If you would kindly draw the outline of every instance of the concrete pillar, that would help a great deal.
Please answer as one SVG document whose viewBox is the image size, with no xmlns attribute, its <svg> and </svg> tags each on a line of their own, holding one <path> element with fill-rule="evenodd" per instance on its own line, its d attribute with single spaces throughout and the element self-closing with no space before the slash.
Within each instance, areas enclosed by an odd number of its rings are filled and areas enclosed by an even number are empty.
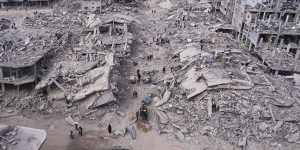
<svg viewBox="0 0 300 150">
<path fill-rule="evenodd" d="M 276 9 L 278 9 L 280 5 L 280 0 L 277 0 L 276 5 Z"/>
<path fill-rule="evenodd" d="M 264 38 L 262 36 L 259 41 L 258 46 L 261 47 L 263 46 L 263 42 Z"/>
<path fill-rule="evenodd" d="M 249 36 L 246 36 L 245 41 L 245 47 L 248 48 L 251 44 L 251 42 L 249 38 L 247 37 Z"/>
<path fill-rule="evenodd" d="M 124 23 L 124 33 L 128 32 L 128 28 L 127 24 Z"/>
<path fill-rule="evenodd" d="M 272 37 L 271 35 L 268 39 L 268 48 L 270 48 L 272 43 Z"/>
<path fill-rule="evenodd" d="M 34 78 L 38 77 L 37 76 L 37 65 L 35 63 L 33 70 L 34 68 Z"/>
<path fill-rule="evenodd" d="M 19 78 L 19 69 L 18 67 L 15 71 L 16 75 L 16 80 L 20 79 Z"/>
<path fill-rule="evenodd" d="M 272 18 L 270 15 L 268 18 L 268 24 L 271 22 Z"/>
<path fill-rule="evenodd" d="M 287 16 L 285 20 L 284 26 L 288 26 L 287 25 L 289 19 L 289 15 L 287 13 Z"/>
<path fill-rule="evenodd" d="M 282 48 L 284 44 L 284 39 L 282 39 L 284 38 L 280 39 L 280 46 L 278 46 Z"/>
<path fill-rule="evenodd" d="M 4 69 L 0 68 L 0 79 L 3 79 L 3 70 Z"/>
<path fill-rule="evenodd" d="M 277 69 L 275 72 L 275 76 L 278 76 L 279 72 Z"/>
<path fill-rule="evenodd" d="M 1 83 L 1 90 L 3 94 L 5 91 L 5 84 L 3 83 Z"/>
<path fill-rule="evenodd" d="M 294 71 L 297 71 L 298 63 L 298 62 L 300 55 L 300 49 L 297 49 L 297 50 L 294 62 L 295 64 Z"/>
<path fill-rule="evenodd" d="M 252 43 L 250 41 L 248 51 L 251 51 L 252 45 Z"/>
<path fill-rule="evenodd" d="M 112 31 L 113 27 L 114 26 L 110 25 L 109 30 L 109 35 L 112 36 Z"/>
<path fill-rule="evenodd" d="M 267 13 L 263 12 L 263 19 L 261 20 L 265 20 L 266 14 Z M 270 16 L 269 17 L 270 19 Z"/>
<path fill-rule="evenodd" d="M 299 22 L 300 13 L 296 13 L 296 15 L 294 19 L 294 21 L 297 25 Z M 299 6 L 300 6 L 300 5 L 299 4 Z"/>
<path fill-rule="evenodd" d="M 9 73 L 9 78 L 13 77 L 12 76 L 12 73 L 11 68 L 7 68 Z"/>
<path fill-rule="evenodd" d="M 242 31 L 240 29 L 240 31 L 237 38 L 240 43 L 242 36 Z"/>
<path fill-rule="evenodd" d="M 19 98 L 20 95 L 20 85 L 17 85 L 17 94 Z"/>
</svg>

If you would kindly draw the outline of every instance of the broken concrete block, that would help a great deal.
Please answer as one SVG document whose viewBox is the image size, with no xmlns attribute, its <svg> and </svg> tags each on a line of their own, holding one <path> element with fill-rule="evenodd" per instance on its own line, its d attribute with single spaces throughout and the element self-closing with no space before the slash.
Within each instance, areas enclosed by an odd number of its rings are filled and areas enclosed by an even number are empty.
<svg viewBox="0 0 300 150">
<path fill-rule="evenodd" d="M 163 96 L 162 100 L 155 104 L 156 107 L 160 106 L 166 103 L 169 99 L 171 95 L 171 92 L 168 90 L 166 90 Z"/>
<path fill-rule="evenodd" d="M 6 148 L 10 150 L 39 150 L 42 145 L 46 139 L 47 134 L 45 130 L 36 129 L 25 127 L 20 126 L 12 127 L 13 126 L 0 125 L 0 136 L 9 140 L 12 142 L 10 144 L 6 145 Z M 6 134 L 3 135 L 3 130 L 6 130 Z M 17 138 L 17 142 L 16 140 Z M 1 147 L 1 143 L 0 145 Z"/>
<path fill-rule="evenodd" d="M 183 142 L 185 138 L 184 134 L 181 132 L 179 131 L 174 133 L 176 138 L 180 141 Z"/>
<path fill-rule="evenodd" d="M 298 132 L 291 134 L 284 137 L 286 138 L 288 142 L 293 143 L 299 143 L 300 141 L 300 133 Z"/>
</svg>

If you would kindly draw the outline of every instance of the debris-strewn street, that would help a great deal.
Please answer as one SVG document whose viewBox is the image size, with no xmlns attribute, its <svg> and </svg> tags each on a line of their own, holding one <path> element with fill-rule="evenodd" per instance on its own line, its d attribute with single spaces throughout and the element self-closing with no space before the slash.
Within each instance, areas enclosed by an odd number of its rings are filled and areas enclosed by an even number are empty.
<svg viewBox="0 0 300 150">
<path fill-rule="evenodd" d="M 0 0 L 0 150 L 159 150 L 253 150 L 300 150 L 300 68 L 300 4 L 299 0 L 23 0 Z"/>
</svg>

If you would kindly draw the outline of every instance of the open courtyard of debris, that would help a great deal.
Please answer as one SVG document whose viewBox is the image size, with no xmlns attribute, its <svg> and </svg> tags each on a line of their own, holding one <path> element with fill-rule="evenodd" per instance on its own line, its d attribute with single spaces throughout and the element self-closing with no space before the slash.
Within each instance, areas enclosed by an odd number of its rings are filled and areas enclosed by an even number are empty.
<svg viewBox="0 0 300 150">
<path fill-rule="evenodd" d="M 294 0 L 0 0 L 0 150 L 300 150 L 300 0 Z"/>
</svg>

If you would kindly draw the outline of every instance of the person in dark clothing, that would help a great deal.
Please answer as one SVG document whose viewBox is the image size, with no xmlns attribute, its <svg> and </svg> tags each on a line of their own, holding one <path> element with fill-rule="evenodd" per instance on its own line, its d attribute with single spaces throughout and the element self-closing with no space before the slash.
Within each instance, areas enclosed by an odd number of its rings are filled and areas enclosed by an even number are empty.
<svg viewBox="0 0 300 150">
<path fill-rule="evenodd" d="M 163 72 L 164 74 L 166 72 L 166 68 L 164 66 L 162 70 Z"/>
<path fill-rule="evenodd" d="M 111 124 L 109 124 L 107 130 L 108 128 L 108 133 L 111 134 L 112 132 L 112 128 Z"/>
<path fill-rule="evenodd" d="M 70 103 L 71 103 L 69 99 L 65 96 L 65 101 L 68 106 Z"/>
<path fill-rule="evenodd" d="M 137 91 L 134 90 L 133 93 L 133 97 L 136 97 L 134 98 L 138 97 L 138 95 Z"/>
<path fill-rule="evenodd" d="M 74 126 L 75 126 L 75 130 L 78 130 L 79 125 L 77 124 L 79 123 L 75 123 Z"/>
<path fill-rule="evenodd" d="M 140 115 L 142 120 L 147 121 L 148 121 L 148 110 L 146 105 L 144 104 L 143 104 L 140 109 Z"/>
<path fill-rule="evenodd" d="M 138 68 L 137 70 L 137 74 L 138 82 L 140 82 L 141 78 L 140 70 Z"/>
<path fill-rule="evenodd" d="M 71 130 L 69 135 L 71 139 L 74 139 L 74 134 L 72 130 Z"/>
<path fill-rule="evenodd" d="M 83 136 L 83 129 L 80 125 L 78 128 L 78 132 L 80 136 Z"/>
<path fill-rule="evenodd" d="M 136 120 L 140 120 L 139 119 L 140 112 L 138 110 L 136 113 Z"/>
</svg>

